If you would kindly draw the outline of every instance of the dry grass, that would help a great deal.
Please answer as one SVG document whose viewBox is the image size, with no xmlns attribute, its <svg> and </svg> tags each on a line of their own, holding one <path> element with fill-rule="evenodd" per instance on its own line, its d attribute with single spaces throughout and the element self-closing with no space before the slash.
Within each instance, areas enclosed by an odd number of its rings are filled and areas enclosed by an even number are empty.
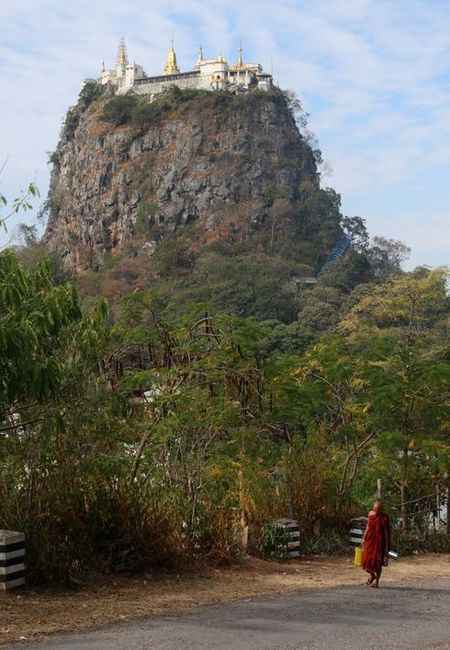
<svg viewBox="0 0 450 650">
<path fill-rule="evenodd" d="M 198 605 L 225 602 L 265 594 L 276 594 L 298 589 L 329 588 L 341 585 L 360 584 L 366 580 L 361 570 L 355 568 L 349 558 L 302 559 L 285 563 L 266 562 L 252 558 L 241 565 L 225 569 L 207 569 L 193 575 L 171 576 L 142 576 L 138 578 L 126 578 L 102 579 L 77 591 L 31 590 L 18 591 L 0 595 L 0 645 L 20 640 L 28 640 L 61 631 L 77 631 L 147 616 L 186 611 Z M 385 581 L 398 583 L 423 577 L 450 576 L 450 555 L 425 555 L 394 562 L 386 572 Z"/>
</svg>

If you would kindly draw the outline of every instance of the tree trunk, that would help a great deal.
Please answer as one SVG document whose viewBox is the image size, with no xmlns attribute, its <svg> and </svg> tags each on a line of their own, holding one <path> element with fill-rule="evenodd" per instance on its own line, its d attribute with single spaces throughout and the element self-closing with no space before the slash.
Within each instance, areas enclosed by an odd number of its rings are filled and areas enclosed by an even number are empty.
<svg viewBox="0 0 450 650">
<path fill-rule="evenodd" d="M 400 482 L 400 497 L 401 501 L 400 506 L 400 513 L 401 527 L 404 531 L 408 529 L 408 518 L 406 504 L 406 490 L 407 484 L 409 459 L 408 454 L 408 448 L 406 447 L 403 451 L 402 474 Z"/>
<path fill-rule="evenodd" d="M 407 522 L 406 499 L 406 486 L 404 481 L 401 481 L 400 486 L 400 517 L 401 527 L 403 531 L 407 530 Z"/>
<path fill-rule="evenodd" d="M 244 487 L 244 480 L 242 468 L 239 468 L 239 487 L 240 509 L 240 516 L 241 538 L 241 548 L 244 555 L 247 551 L 248 545 L 248 526 L 247 515 L 245 506 Z"/>
</svg>

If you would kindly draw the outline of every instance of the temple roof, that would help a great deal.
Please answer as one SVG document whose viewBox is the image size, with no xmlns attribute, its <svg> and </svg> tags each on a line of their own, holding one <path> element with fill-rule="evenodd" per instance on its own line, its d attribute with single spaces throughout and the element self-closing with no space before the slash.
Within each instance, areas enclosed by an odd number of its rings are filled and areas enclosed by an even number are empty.
<svg viewBox="0 0 450 650">
<path fill-rule="evenodd" d="M 179 67 L 178 69 L 176 54 L 173 45 L 173 41 L 168 53 L 167 60 L 166 64 L 164 68 L 164 72 L 166 75 L 179 74 L 180 72 Z"/>
<path fill-rule="evenodd" d="M 117 62 L 119 66 L 120 65 L 124 66 L 128 65 L 128 59 L 125 40 L 123 37 L 120 41 L 119 45 Z"/>
</svg>

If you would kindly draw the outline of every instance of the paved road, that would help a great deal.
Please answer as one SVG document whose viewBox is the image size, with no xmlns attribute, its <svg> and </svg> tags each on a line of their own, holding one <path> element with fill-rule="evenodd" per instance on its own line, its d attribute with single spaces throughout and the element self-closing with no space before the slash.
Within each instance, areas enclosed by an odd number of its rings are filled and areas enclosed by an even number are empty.
<svg viewBox="0 0 450 650">
<path fill-rule="evenodd" d="M 345 650 L 372 650 L 398 648 L 411 650 L 424 648 L 440 650 L 450 647 L 450 582 L 448 578 L 434 581 L 397 585 L 391 583 L 378 591 L 361 586 L 298 592 L 288 595 L 250 600 L 224 605 L 202 607 L 189 614 L 177 617 L 160 617 L 85 634 L 57 636 L 36 645 L 19 647 L 35 650 L 196 650 L 216 649 L 239 650 Z"/>
</svg>

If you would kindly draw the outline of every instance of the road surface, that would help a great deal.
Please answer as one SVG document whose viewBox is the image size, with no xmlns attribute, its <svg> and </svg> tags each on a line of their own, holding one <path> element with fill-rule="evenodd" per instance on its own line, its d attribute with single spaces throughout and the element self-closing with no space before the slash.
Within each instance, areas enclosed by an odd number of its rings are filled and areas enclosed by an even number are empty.
<svg viewBox="0 0 450 650">
<path fill-rule="evenodd" d="M 267 597 L 199 608 L 188 614 L 177 616 L 157 617 L 92 632 L 51 637 L 39 643 L 8 647 L 32 650 L 205 650 L 217 649 L 238 650 L 372 650 L 396 648 L 411 650 L 428 648 L 437 650 L 450 649 L 450 579 L 442 578 L 430 580 L 386 585 L 378 590 L 360 586 L 355 586 L 297 592 L 275 597 Z"/>
</svg>

